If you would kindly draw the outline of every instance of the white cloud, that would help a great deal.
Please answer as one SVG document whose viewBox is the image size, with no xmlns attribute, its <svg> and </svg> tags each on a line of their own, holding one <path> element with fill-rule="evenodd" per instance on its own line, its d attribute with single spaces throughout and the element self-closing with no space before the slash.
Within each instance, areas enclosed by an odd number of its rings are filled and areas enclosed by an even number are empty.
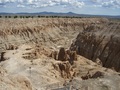
<svg viewBox="0 0 120 90">
<path fill-rule="evenodd" d="M 70 4 L 74 6 L 81 8 L 79 7 L 81 7 L 85 5 L 84 2 L 74 2 Z"/>
<path fill-rule="evenodd" d="M 80 8 L 86 5 L 94 7 L 105 7 L 112 8 L 110 7 L 116 8 L 120 8 L 120 0 L 0 0 L 0 5 L 3 6 L 7 6 L 6 4 L 12 3 L 16 3 L 17 5 L 17 7 L 30 7 L 39 8 L 44 7 L 55 6 L 70 7 L 75 7 Z"/>
<path fill-rule="evenodd" d="M 5 3 L 3 4 L 12 3 L 17 3 L 18 5 L 17 4 L 18 8 L 20 6 L 25 6 L 30 7 L 28 6 L 33 7 L 45 7 L 59 5 L 63 6 L 61 5 L 65 6 L 66 5 L 67 6 L 80 7 L 84 6 L 84 2 L 82 2 L 78 0 L 0 0 L 0 3 Z"/>
<path fill-rule="evenodd" d="M 96 4 L 94 6 L 98 7 L 96 6 L 100 7 L 101 6 L 102 7 L 106 7 L 111 8 L 109 7 L 116 8 L 120 8 L 120 0 L 90 0 L 94 3 Z"/>
<path fill-rule="evenodd" d="M 0 0 L 0 3 L 5 3 L 16 2 L 18 0 Z"/>
<path fill-rule="evenodd" d="M 24 8 L 26 6 L 19 4 L 18 3 L 17 7 Z"/>
<path fill-rule="evenodd" d="M 108 2 L 104 2 L 103 1 L 102 6 L 107 7 L 109 7 L 120 8 L 120 1 L 114 0 L 112 0 Z"/>
<path fill-rule="evenodd" d="M 66 6 L 64 5 L 69 6 L 78 7 L 82 7 L 84 4 L 84 2 L 81 2 L 77 0 L 45 0 L 47 1 L 43 0 L 29 0 L 27 4 L 32 4 L 37 6 L 38 7 L 42 7 L 53 6 L 57 5 Z"/>
</svg>

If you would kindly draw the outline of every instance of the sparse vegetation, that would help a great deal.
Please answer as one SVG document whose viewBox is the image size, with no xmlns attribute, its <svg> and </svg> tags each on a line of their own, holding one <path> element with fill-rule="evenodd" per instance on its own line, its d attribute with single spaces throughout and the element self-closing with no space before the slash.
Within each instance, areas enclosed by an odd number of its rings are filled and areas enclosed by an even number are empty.
<svg viewBox="0 0 120 90">
<path fill-rule="evenodd" d="M 14 15 L 16 16 L 12 15 L 13 16 L 9 15 L 5 15 L 7 16 L 2 15 L 6 18 L 81 18 L 83 17 L 70 16 L 48 16 L 44 15 L 46 16 L 41 15 L 35 16 L 28 16 L 24 15 L 26 16 L 22 15 Z M 1 19 L 3 17 L 1 16 L 0 16 Z"/>
<path fill-rule="evenodd" d="M 5 16 L 6 19 L 8 16 Z"/>
<path fill-rule="evenodd" d="M 17 14 L 15 17 L 14 15 L 14 18 L 18 18 Z"/>
</svg>

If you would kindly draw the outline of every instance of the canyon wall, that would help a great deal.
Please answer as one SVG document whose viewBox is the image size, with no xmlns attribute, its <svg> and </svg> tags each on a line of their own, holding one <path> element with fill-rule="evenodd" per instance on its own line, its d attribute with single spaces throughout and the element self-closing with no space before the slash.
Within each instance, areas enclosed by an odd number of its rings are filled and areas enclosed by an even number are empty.
<svg viewBox="0 0 120 90">
<path fill-rule="evenodd" d="M 21 19 L 17 18 L 19 19 L 0 19 L 0 25 L 1 23 L 0 32 L 0 53 L 4 52 L 4 50 L 15 49 L 17 48 L 17 46 L 25 44 L 42 46 L 42 45 L 47 47 L 53 50 L 53 51 L 57 49 L 59 50 L 60 47 L 64 47 L 65 49 L 69 49 L 69 46 L 71 50 L 77 50 L 77 53 L 85 57 L 94 61 L 96 61 L 98 59 L 102 61 L 103 66 L 110 68 L 114 68 L 115 70 L 119 71 L 120 67 L 120 38 L 120 23 L 118 22 L 109 21 L 108 19 L 104 18 L 38 18 Z M 70 46 L 71 44 L 71 48 Z"/>
<path fill-rule="evenodd" d="M 99 24 L 93 23 L 95 24 L 84 24 L 83 27 L 84 30 L 82 32 L 81 31 L 77 37 L 75 42 L 71 45 L 70 49 L 73 50 L 77 50 L 78 54 L 79 54 L 85 57 L 94 61 L 95 62 L 99 59 L 102 63 L 103 66 L 109 68 L 115 69 L 116 71 L 120 71 L 120 23 L 118 22 L 112 22 L 114 21 L 110 22 L 111 21 L 107 22 L 106 22 L 102 24 L 102 26 L 98 23 Z"/>
<path fill-rule="evenodd" d="M 19 19 L 14 19 L 10 18 L 12 19 L 0 19 L 0 52 L 1 52 L 7 49 L 11 48 L 11 46 L 16 46 L 14 47 L 24 44 L 32 44 L 36 45 L 36 44 L 40 45 L 44 45 L 51 48 L 59 48 L 61 46 L 68 48 L 70 45 L 73 39 L 76 38 L 76 37 L 82 29 L 83 22 L 84 23 L 95 23 L 99 21 L 99 22 L 104 21 L 104 19 L 94 18 L 59 18 L 35 18 L 23 19 L 17 18 Z"/>
<path fill-rule="evenodd" d="M 79 19 L 74 19 L 54 18 L 40 18 L 42 19 L 35 18 L 37 19 L 33 18 L 35 19 L 0 19 L 0 50 L 5 50 L 9 48 L 10 46 L 8 45 L 12 45 L 12 44 L 17 46 L 28 43 L 26 44 L 43 44 L 50 47 L 50 46 L 57 47 L 59 45 L 63 45 L 67 44 L 68 39 L 73 38 L 74 35 L 78 34 L 77 32 L 80 30 L 83 20 Z M 73 33 L 72 35 L 69 33 Z M 68 36 L 70 37 L 67 37 Z"/>
<path fill-rule="evenodd" d="M 21 18 L 11 19 L 5 19 L 1 18 L 0 21 L 0 79 L 0 89 L 3 90 L 7 89 L 12 90 L 59 90 L 57 89 L 64 90 L 68 89 L 83 90 L 120 90 L 120 72 L 116 72 L 115 70 L 119 71 L 120 71 L 120 31 L 120 23 L 115 21 L 115 22 L 109 20 L 105 18 L 39 18 L 19 19 Z M 110 68 L 115 69 L 114 70 L 108 69 Z M 109 68 L 104 68 L 105 67 Z"/>
</svg>

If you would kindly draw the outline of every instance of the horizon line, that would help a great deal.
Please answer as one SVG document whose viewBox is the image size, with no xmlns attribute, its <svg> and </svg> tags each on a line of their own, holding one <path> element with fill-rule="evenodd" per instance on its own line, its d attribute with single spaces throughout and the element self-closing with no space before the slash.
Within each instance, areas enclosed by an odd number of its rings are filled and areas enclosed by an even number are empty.
<svg viewBox="0 0 120 90">
<path fill-rule="evenodd" d="M 0 12 L 0 14 L 2 13 L 6 13 L 10 14 L 8 13 L 15 14 L 19 14 L 26 13 L 30 14 L 39 13 L 37 14 L 45 12 L 48 13 L 55 13 L 58 14 L 56 13 L 64 14 L 68 14 L 69 13 L 79 15 L 90 15 L 93 16 L 91 15 L 100 16 L 120 16 L 120 15 L 114 15 L 102 14 L 85 14 L 81 13 L 81 14 L 80 13 L 70 12 L 51 12 L 47 11 L 44 11 L 40 12 Z"/>
</svg>

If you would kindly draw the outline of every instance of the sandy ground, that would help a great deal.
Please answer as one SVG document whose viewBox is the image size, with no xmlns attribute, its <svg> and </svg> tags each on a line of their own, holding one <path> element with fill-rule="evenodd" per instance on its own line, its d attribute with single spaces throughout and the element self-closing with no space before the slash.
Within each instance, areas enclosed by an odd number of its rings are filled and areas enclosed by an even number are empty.
<svg viewBox="0 0 120 90">
<path fill-rule="evenodd" d="M 23 58 L 23 54 L 28 53 L 33 51 L 34 49 L 32 46 L 28 45 L 22 45 L 16 50 L 10 50 L 6 51 L 5 56 L 6 60 L 1 62 L 0 64 L 1 74 L 2 72 L 0 79 L 1 79 L 0 83 L 1 87 L 0 85 L 1 90 L 38 90 L 51 90 L 51 88 L 54 88 L 63 87 L 63 85 L 64 83 L 70 80 L 71 79 L 66 79 L 62 78 L 60 72 L 55 69 L 54 70 L 53 64 L 55 64 L 62 61 L 57 61 L 52 58 L 48 57 L 43 54 L 39 57 L 41 58 L 31 60 L 25 59 Z M 95 63 L 81 56 L 78 56 L 78 61 L 75 61 L 74 67 L 75 67 L 77 74 L 77 75 L 74 79 L 82 82 L 82 81 L 81 77 L 86 75 L 88 72 L 89 71 L 91 75 L 98 71 L 100 71 L 104 73 L 106 75 L 115 75 L 119 74 L 117 73 L 112 70 L 101 67 L 103 66 L 98 65 Z"/>
</svg>

